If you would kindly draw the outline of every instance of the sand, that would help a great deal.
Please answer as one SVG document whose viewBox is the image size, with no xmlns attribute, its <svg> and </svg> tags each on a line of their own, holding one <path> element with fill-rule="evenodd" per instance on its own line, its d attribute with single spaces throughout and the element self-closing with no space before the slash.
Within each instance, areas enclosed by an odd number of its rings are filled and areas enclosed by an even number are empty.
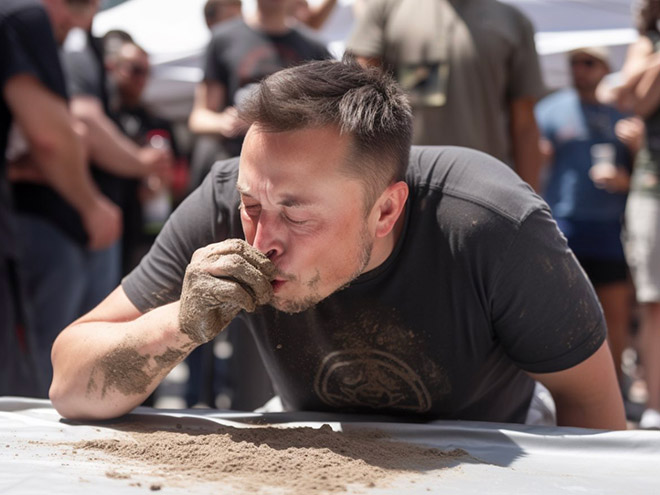
<svg viewBox="0 0 660 495">
<path fill-rule="evenodd" d="M 365 430 L 348 433 L 334 431 L 326 424 L 319 429 L 307 427 L 288 428 L 273 426 L 253 426 L 246 428 L 219 426 L 215 433 L 201 432 L 178 425 L 176 430 L 151 429 L 139 424 L 112 425 L 129 433 L 125 439 L 91 440 L 73 444 L 73 453 L 100 451 L 116 461 L 116 466 L 106 472 L 107 477 L 133 485 L 158 490 L 169 485 L 180 486 L 195 482 L 220 482 L 224 487 L 232 486 L 232 493 L 255 493 L 261 491 L 299 495 L 313 493 L 339 493 L 347 491 L 348 487 L 362 491 L 373 487 L 384 488 L 398 476 L 423 473 L 456 466 L 460 459 L 469 460 L 470 456 L 463 450 L 443 451 L 414 444 L 394 441 L 381 432 Z M 140 481 L 140 476 L 162 477 L 162 483 Z"/>
</svg>

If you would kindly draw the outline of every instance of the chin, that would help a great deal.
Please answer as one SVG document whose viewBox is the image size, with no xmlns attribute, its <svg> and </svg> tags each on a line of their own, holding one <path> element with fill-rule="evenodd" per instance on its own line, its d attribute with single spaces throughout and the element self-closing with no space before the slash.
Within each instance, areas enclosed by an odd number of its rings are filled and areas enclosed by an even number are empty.
<svg viewBox="0 0 660 495">
<path fill-rule="evenodd" d="M 311 297 L 299 299 L 287 299 L 276 296 L 270 302 L 271 306 L 280 311 L 290 314 L 300 313 L 309 309 L 317 304 L 323 299 Z"/>
</svg>

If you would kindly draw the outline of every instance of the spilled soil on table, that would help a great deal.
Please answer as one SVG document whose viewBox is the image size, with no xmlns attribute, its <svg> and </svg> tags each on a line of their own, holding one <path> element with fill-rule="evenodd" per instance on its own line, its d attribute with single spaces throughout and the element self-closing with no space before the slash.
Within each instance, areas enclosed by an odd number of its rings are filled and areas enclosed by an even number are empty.
<svg viewBox="0 0 660 495">
<path fill-rule="evenodd" d="M 178 423 L 173 431 L 147 428 L 143 425 L 126 423 L 112 426 L 129 434 L 124 438 L 84 441 L 73 444 L 74 452 L 100 451 L 117 460 L 119 464 L 105 474 L 113 479 L 131 479 L 134 486 L 140 475 L 163 477 L 162 485 L 185 486 L 186 480 L 200 482 L 221 482 L 234 488 L 233 493 L 255 493 L 270 487 L 278 493 L 295 494 L 324 493 L 340 493 L 352 489 L 384 488 L 397 476 L 453 467 L 466 460 L 472 459 L 465 451 L 458 449 L 447 451 L 392 440 L 381 432 L 364 430 L 337 433 L 327 424 L 320 428 L 302 427 L 252 426 L 245 428 L 237 428 L 220 425 L 214 433 L 185 428 Z M 146 464 L 151 467 L 147 472 L 136 468 Z M 150 485 L 151 490 L 159 490 L 161 485 Z"/>
</svg>

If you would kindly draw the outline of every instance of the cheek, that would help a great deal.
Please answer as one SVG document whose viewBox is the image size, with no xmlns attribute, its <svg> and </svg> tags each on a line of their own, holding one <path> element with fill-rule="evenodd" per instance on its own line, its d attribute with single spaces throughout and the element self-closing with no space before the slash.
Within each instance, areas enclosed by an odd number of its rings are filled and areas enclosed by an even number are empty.
<svg viewBox="0 0 660 495">
<path fill-rule="evenodd" d="M 244 215 L 241 215 L 240 218 L 243 230 L 245 236 L 245 240 L 251 245 L 253 244 L 256 232 L 255 226 L 254 222 L 249 219 L 244 218 Z"/>
</svg>

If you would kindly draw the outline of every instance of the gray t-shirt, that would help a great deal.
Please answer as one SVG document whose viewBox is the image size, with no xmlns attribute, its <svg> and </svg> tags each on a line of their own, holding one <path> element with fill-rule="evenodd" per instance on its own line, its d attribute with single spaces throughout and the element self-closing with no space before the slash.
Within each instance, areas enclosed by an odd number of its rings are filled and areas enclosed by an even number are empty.
<svg viewBox="0 0 660 495">
<path fill-rule="evenodd" d="M 490 0 L 370 0 L 347 43 L 347 51 L 359 56 L 380 58 L 411 96 L 414 114 L 414 145 L 456 145 L 478 149 L 510 163 L 509 107 L 512 101 L 522 98 L 539 98 L 544 90 L 534 39 L 534 30 L 529 20 L 513 6 Z"/>
<path fill-rule="evenodd" d="M 393 253 L 381 266 L 359 277 L 353 283 L 305 312 L 291 316 L 266 306 L 251 314 L 239 313 L 240 324 L 252 331 L 275 387 L 287 408 L 297 410 L 360 412 L 406 415 L 426 419 L 452 419 L 524 422 L 534 383 L 522 370 L 541 373 L 562 370 L 582 362 L 600 347 L 606 336 L 605 325 L 595 293 L 558 230 L 545 203 L 505 165 L 480 152 L 461 148 L 413 147 L 407 178 L 411 192 L 406 208 L 406 225 Z M 230 237 L 242 237 L 236 188 L 238 158 L 216 164 L 204 182 L 173 214 L 153 247 L 136 270 L 124 279 L 122 288 L 141 312 L 179 298 L 183 274 L 194 249 Z"/>
</svg>

